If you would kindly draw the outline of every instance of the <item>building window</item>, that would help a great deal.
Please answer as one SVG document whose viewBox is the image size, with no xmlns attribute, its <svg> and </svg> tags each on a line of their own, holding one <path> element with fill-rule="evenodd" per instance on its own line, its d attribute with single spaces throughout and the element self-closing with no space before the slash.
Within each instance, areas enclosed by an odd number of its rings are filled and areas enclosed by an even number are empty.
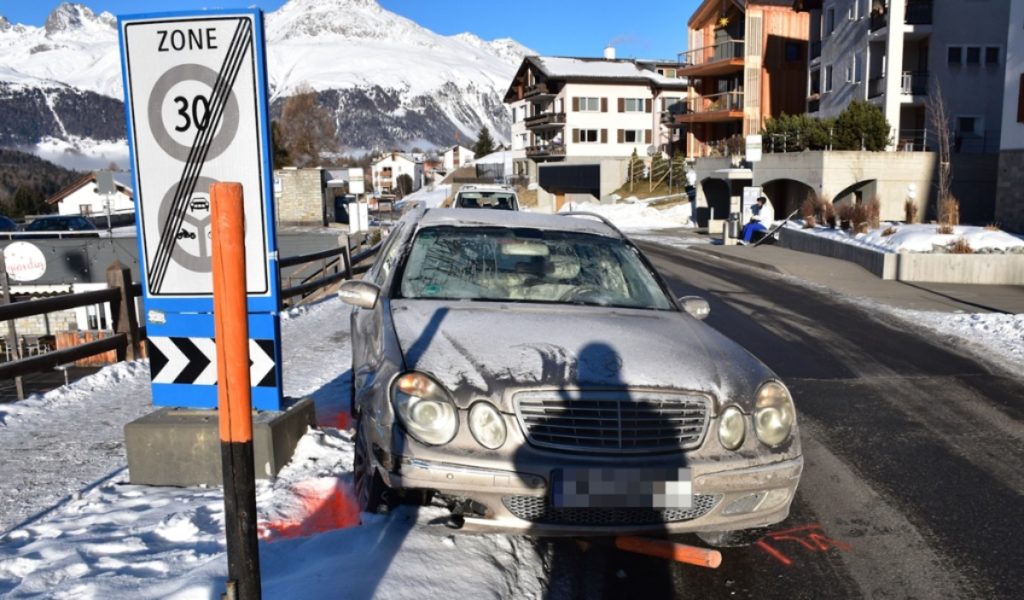
<svg viewBox="0 0 1024 600">
<path fill-rule="evenodd" d="M 998 65 L 999 61 L 1000 47 L 987 47 L 985 50 L 985 65 Z"/>
<path fill-rule="evenodd" d="M 826 35 L 831 35 L 835 28 L 835 9 L 831 7 L 826 10 L 825 17 L 825 29 Z"/>
<path fill-rule="evenodd" d="M 596 97 L 578 97 L 579 105 L 579 112 L 600 112 L 600 98 Z"/>
<path fill-rule="evenodd" d="M 980 135 L 980 117 L 972 116 L 958 116 L 956 119 L 956 134 L 959 136 L 975 136 Z"/>
<path fill-rule="evenodd" d="M 644 106 L 645 102 L 643 98 L 626 98 L 622 100 L 623 112 L 644 112 L 645 110 Z"/>
<path fill-rule="evenodd" d="M 966 58 L 965 62 L 969 65 L 976 65 L 980 64 L 981 54 L 981 48 L 974 46 L 968 46 L 966 49 Z"/>
<path fill-rule="evenodd" d="M 579 132 L 579 143 L 597 143 L 599 140 L 599 130 L 595 129 L 580 129 Z"/>
<path fill-rule="evenodd" d="M 644 137 L 644 130 L 640 129 L 641 130 L 623 130 L 623 142 L 629 144 L 638 144 L 643 143 Z"/>
<path fill-rule="evenodd" d="M 1017 122 L 1024 123 L 1024 73 L 1022 73 L 1020 77 L 1020 83 L 1018 91 L 1018 103 Z"/>
<path fill-rule="evenodd" d="M 661 111 L 667 111 L 673 105 L 681 101 L 681 97 L 661 97 L 662 102 Z"/>
<path fill-rule="evenodd" d="M 864 52 L 858 52 L 854 58 L 854 83 L 861 83 L 863 79 L 864 63 Z"/>
<path fill-rule="evenodd" d="M 833 89 L 833 65 L 826 65 L 824 69 L 824 92 L 831 92 Z"/>
<path fill-rule="evenodd" d="M 947 63 L 950 65 L 954 65 L 958 66 L 962 64 L 963 58 L 963 48 L 959 46 L 949 46 L 947 52 Z"/>
<path fill-rule="evenodd" d="M 801 43 L 793 41 L 786 41 L 784 49 L 785 62 L 795 62 L 800 61 L 802 57 L 801 48 Z"/>
<path fill-rule="evenodd" d="M 821 70 L 814 70 L 810 72 L 809 85 L 809 95 L 816 96 L 820 94 L 821 90 Z"/>
</svg>

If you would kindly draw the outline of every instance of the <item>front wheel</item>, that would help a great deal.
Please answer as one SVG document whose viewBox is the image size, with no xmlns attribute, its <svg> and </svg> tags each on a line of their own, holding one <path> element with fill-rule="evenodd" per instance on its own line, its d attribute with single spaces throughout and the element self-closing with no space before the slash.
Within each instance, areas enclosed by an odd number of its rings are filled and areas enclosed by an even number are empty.
<svg viewBox="0 0 1024 600">
<path fill-rule="evenodd" d="M 366 433 L 365 412 L 360 411 L 357 417 L 354 445 L 353 483 L 356 499 L 362 512 L 376 513 L 383 512 L 382 507 L 386 510 L 385 494 L 387 487 L 372 464 L 370 448 L 370 441 Z"/>
</svg>

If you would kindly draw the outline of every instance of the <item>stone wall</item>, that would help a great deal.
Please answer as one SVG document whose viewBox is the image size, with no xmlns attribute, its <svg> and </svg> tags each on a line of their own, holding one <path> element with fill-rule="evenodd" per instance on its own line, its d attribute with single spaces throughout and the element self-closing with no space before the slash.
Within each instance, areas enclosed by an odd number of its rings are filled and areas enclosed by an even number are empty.
<svg viewBox="0 0 1024 600">
<path fill-rule="evenodd" d="M 322 168 L 297 169 L 289 168 L 274 171 L 277 219 L 280 224 L 297 225 L 325 225 L 325 185 Z"/>
<path fill-rule="evenodd" d="M 35 315 L 15 320 L 15 327 L 18 335 L 52 335 L 59 331 L 78 330 L 78 321 L 75 309 L 71 309 L 42 315 Z M 6 335 L 7 331 L 5 326 L 0 333 Z"/>
<path fill-rule="evenodd" d="M 998 180 L 996 192 L 996 211 L 995 218 L 998 224 L 1005 230 L 1019 232 L 1024 232 L 1024 150 L 1005 150 L 1000 153 L 998 167 Z"/>
</svg>

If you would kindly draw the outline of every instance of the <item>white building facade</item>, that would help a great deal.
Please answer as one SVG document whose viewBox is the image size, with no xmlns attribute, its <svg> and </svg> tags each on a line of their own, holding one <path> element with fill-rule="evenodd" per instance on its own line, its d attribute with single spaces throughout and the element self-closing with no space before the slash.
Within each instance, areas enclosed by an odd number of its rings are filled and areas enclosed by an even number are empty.
<svg viewBox="0 0 1024 600">
<path fill-rule="evenodd" d="M 665 68 L 657 69 L 661 63 L 629 60 L 550 57 L 526 57 L 504 98 L 513 114 L 512 149 L 515 155 L 513 172 L 537 182 L 541 165 L 557 166 L 595 164 L 608 171 L 615 164 L 621 167 L 634 153 L 645 159 L 654 151 L 671 153 L 678 138 L 676 131 L 666 125 L 668 107 L 685 98 L 688 86 L 686 80 L 665 76 Z M 599 197 L 611 192 L 607 187 L 622 183 L 617 174 L 593 188 Z"/>
<path fill-rule="evenodd" d="M 406 192 L 414 192 L 422 187 L 424 175 L 423 162 L 400 152 L 392 152 L 377 159 L 372 165 L 372 178 L 373 190 L 379 194 L 392 194 L 398 192 L 398 179 L 403 175 L 408 175 L 412 181 L 412 189 Z"/>
<path fill-rule="evenodd" d="M 48 204 L 56 204 L 58 214 L 65 215 L 80 215 L 90 217 L 96 217 L 108 214 L 115 215 L 134 213 L 135 208 L 132 191 L 129 186 L 130 174 L 126 173 L 115 173 L 114 182 L 116 192 L 106 195 L 100 194 L 97 185 L 95 173 L 91 173 L 77 180 L 47 200 Z"/>
<path fill-rule="evenodd" d="M 444 170 L 449 173 L 471 162 L 475 159 L 475 153 L 470 149 L 460 145 L 456 145 L 447 149 L 444 153 L 442 161 Z"/>
</svg>

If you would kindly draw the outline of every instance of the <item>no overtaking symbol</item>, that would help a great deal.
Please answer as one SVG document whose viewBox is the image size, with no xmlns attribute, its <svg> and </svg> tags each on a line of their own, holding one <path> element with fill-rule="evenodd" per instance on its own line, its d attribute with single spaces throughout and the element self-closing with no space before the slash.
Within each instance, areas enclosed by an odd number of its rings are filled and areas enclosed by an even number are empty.
<svg viewBox="0 0 1024 600">
<path fill-rule="evenodd" d="M 200 337 L 152 337 L 147 340 L 150 360 L 151 377 L 153 384 L 172 384 L 217 385 L 217 360 L 215 339 Z M 250 377 L 255 387 L 277 387 L 274 354 L 274 341 L 267 339 L 249 339 L 250 363 Z"/>
</svg>

